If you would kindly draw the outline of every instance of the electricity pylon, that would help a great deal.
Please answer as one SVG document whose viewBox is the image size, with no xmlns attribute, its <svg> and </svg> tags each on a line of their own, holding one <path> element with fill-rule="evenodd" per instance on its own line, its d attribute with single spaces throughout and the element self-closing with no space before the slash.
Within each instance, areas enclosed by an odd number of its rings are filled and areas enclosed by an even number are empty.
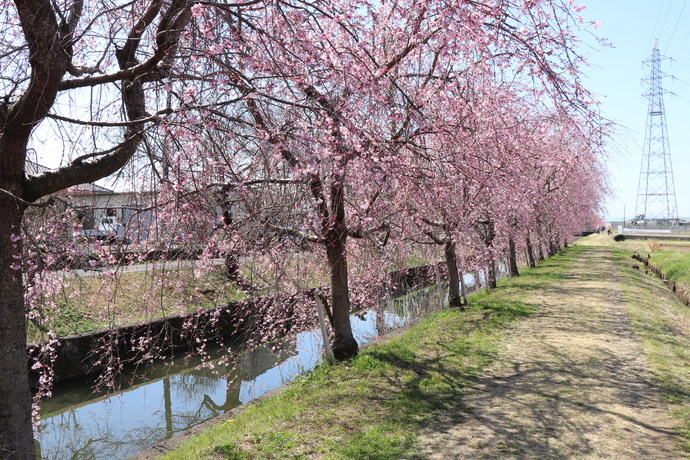
<svg viewBox="0 0 690 460">
<path fill-rule="evenodd" d="M 661 57 L 656 40 L 652 55 L 642 62 L 651 68 L 651 72 L 642 80 L 648 87 L 647 91 L 643 94 L 649 101 L 644 144 L 635 211 L 636 218 L 642 215 L 644 220 L 668 220 L 677 219 L 677 208 L 665 113 L 664 109 L 662 80 L 665 75 L 661 70 L 661 61 L 665 57 Z"/>
</svg>

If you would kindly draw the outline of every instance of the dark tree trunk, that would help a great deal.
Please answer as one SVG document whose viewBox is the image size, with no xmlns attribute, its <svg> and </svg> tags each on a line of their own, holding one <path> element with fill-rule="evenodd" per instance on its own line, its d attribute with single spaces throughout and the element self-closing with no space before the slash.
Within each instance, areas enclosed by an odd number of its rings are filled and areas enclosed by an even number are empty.
<svg viewBox="0 0 690 460">
<path fill-rule="evenodd" d="M 528 260 L 528 264 L 530 268 L 535 268 L 536 266 L 533 247 L 529 237 L 526 237 L 526 248 Z"/>
<path fill-rule="evenodd" d="M 241 277 L 237 255 L 234 251 L 228 251 L 225 255 L 224 266 L 226 271 L 226 275 L 229 280 L 237 285 L 241 289 L 246 289 L 250 287 L 246 281 Z M 230 200 L 229 195 L 233 189 L 233 187 L 227 185 L 222 187 L 218 198 L 223 215 L 223 225 L 227 232 L 233 224 L 232 213 L 232 204 Z"/>
<path fill-rule="evenodd" d="M 333 355 L 336 360 L 342 360 L 354 356 L 358 353 L 358 345 L 353 336 L 350 321 L 350 309 L 347 262 L 344 242 L 335 239 L 327 249 L 327 254 L 330 271 L 332 300 L 331 304 L 332 314 L 332 326 L 334 335 L 332 347 Z"/>
<path fill-rule="evenodd" d="M 496 230 L 493 221 L 490 219 L 483 223 L 479 233 L 484 241 L 484 245 L 489 253 L 489 260 L 485 261 L 487 262 L 486 277 L 487 275 L 486 286 L 489 289 L 496 289 L 496 261 L 493 254 L 492 248 L 496 237 Z"/>
<path fill-rule="evenodd" d="M 509 272 L 511 277 L 519 276 L 519 273 L 517 263 L 517 259 L 516 248 L 514 240 L 511 236 L 509 239 Z"/>
<path fill-rule="evenodd" d="M 541 243 L 538 243 L 537 246 L 537 258 L 538 262 L 542 262 L 544 260 L 544 256 Z"/>
<path fill-rule="evenodd" d="M 484 238 L 484 242 L 486 247 L 489 251 L 489 255 L 487 275 L 488 275 L 487 285 L 489 289 L 494 289 L 497 287 L 496 270 L 496 264 L 494 256 L 491 250 L 494 241 L 496 236 L 495 229 L 493 221 L 489 220 L 486 225 L 486 233 Z"/>
<path fill-rule="evenodd" d="M 554 240 L 550 240 L 549 243 L 549 257 L 552 257 L 558 253 L 559 249 L 557 245 Z"/>
<path fill-rule="evenodd" d="M 333 355 L 336 360 L 343 360 L 358 354 L 358 345 L 352 333 L 350 318 L 350 309 L 346 247 L 347 229 L 345 223 L 344 200 L 344 190 L 341 182 L 332 185 L 330 190 L 332 215 L 335 221 L 327 232 L 326 244 L 327 257 L 330 270 L 332 301 L 331 305 L 332 325 L 334 335 L 332 347 Z"/>
<path fill-rule="evenodd" d="M 17 260 L 12 257 L 20 251 L 11 240 L 11 234 L 19 235 L 23 210 L 12 198 L 0 192 L 0 211 L 4 217 L 0 221 L 0 411 L 0 458 L 16 460 L 33 460 L 36 456 L 32 429 L 31 410 L 32 399 L 29 385 L 26 346 L 26 320 L 23 296 L 23 284 L 21 272 L 10 268 Z M 9 183 L 4 176 L 0 182 L 0 187 L 21 196 L 18 185 Z M 8 170 L 0 168 L 3 174 Z"/>
<path fill-rule="evenodd" d="M 468 305 L 467 294 L 467 288 L 465 284 L 464 277 L 464 271 L 461 264 L 458 264 L 458 271 L 461 289 L 461 293 L 464 303 L 464 305 Z"/>
<path fill-rule="evenodd" d="M 455 242 L 445 242 L 444 251 L 445 260 L 448 272 L 449 284 L 449 305 L 452 307 L 460 307 L 464 312 L 464 308 L 462 302 L 460 290 L 460 285 L 455 248 L 456 247 Z"/>
</svg>

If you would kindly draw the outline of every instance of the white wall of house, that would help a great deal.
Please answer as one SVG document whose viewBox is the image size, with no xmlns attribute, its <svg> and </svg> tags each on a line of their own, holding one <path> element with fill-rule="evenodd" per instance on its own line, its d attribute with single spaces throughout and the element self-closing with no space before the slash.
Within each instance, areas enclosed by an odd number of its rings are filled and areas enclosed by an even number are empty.
<svg viewBox="0 0 690 460">
<path fill-rule="evenodd" d="M 116 193 L 79 193 L 71 197 L 72 204 L 81 213 L 84 234 L 95 236 L 115 236 L 133 242 L 141 242 L 149 238 L 155 230 L 155 211 L 143 210 L 151 206 L 152 200 L 152 194 Z"/>
</svg>

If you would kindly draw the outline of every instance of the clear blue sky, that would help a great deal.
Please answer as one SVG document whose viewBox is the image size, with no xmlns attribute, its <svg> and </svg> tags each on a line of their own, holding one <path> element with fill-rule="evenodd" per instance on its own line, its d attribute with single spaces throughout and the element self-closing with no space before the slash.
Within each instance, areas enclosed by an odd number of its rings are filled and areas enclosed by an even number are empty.
<svg viewBox="0 0 690 460">
<path fill-rule="evenodd" d="M 576 4 L 586 5 L 586 9 L 581 12 L 586 21 L 595 21 L 603 23 L 594 33 L 611 41 L 613 47 L 596 52 L 585 46 L 580 50 L 588 56 L 591 66 L 586 72 L 585 86 L 600 96 L 602 115 L 620 124 L 608 145 L 609 167 L 614 196 L 606 200 L 606 219 L 627 218 L 634 216 L 647 113 L 647 101 L 642 99 L 643 88 L 640 81 L 649 70 L 642 67 L 642 61 L 650 55 L 657 38 L 661 54 L 671 59 L 662 61 L 661 70 L 671 76 L 663 80 L 664 89 L 676 95 L 666 94 L 664 100 L 679 217 L 690 217 L 690 108 L 690 5 L 688 0 L 576 0 Z M 583 37 L 589 43 L 593 42 L 584 32 Z"/>
</svg>

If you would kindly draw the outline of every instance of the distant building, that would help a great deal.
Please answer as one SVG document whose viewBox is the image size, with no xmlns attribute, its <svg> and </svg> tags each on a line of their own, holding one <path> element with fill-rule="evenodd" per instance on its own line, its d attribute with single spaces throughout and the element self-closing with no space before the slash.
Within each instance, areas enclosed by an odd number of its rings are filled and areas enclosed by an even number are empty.
<svg viewBox="0 0 690 460">
<path fill-rule="evenodd" d="M 74 186 L 54 194 L 75 209 L 81 222 L 83 234 L 103 241 L 114 240 L 127 243 L 136 243 L 144 241 L 151 237 L 155 229 L 155 222 L 154 192 L 116 192 L 110 189 L 91 183 L 86 183 Z M 26 167 L 27 173 L 33 175 L 45 172 L 51 169 L 27 160 Z"/>
<path fill-rule="evenodd" d="M 82 231 L 85 235 L 107 240 L 112 239 L 127 243 L 138 243 L 149 239 L 155 231 L 155 212 L 153 196 L 151 192 L 142 193 L 105 191 L 101 190 L 69 190 L 69 196 L 82 221 Z"/>
</svg>

